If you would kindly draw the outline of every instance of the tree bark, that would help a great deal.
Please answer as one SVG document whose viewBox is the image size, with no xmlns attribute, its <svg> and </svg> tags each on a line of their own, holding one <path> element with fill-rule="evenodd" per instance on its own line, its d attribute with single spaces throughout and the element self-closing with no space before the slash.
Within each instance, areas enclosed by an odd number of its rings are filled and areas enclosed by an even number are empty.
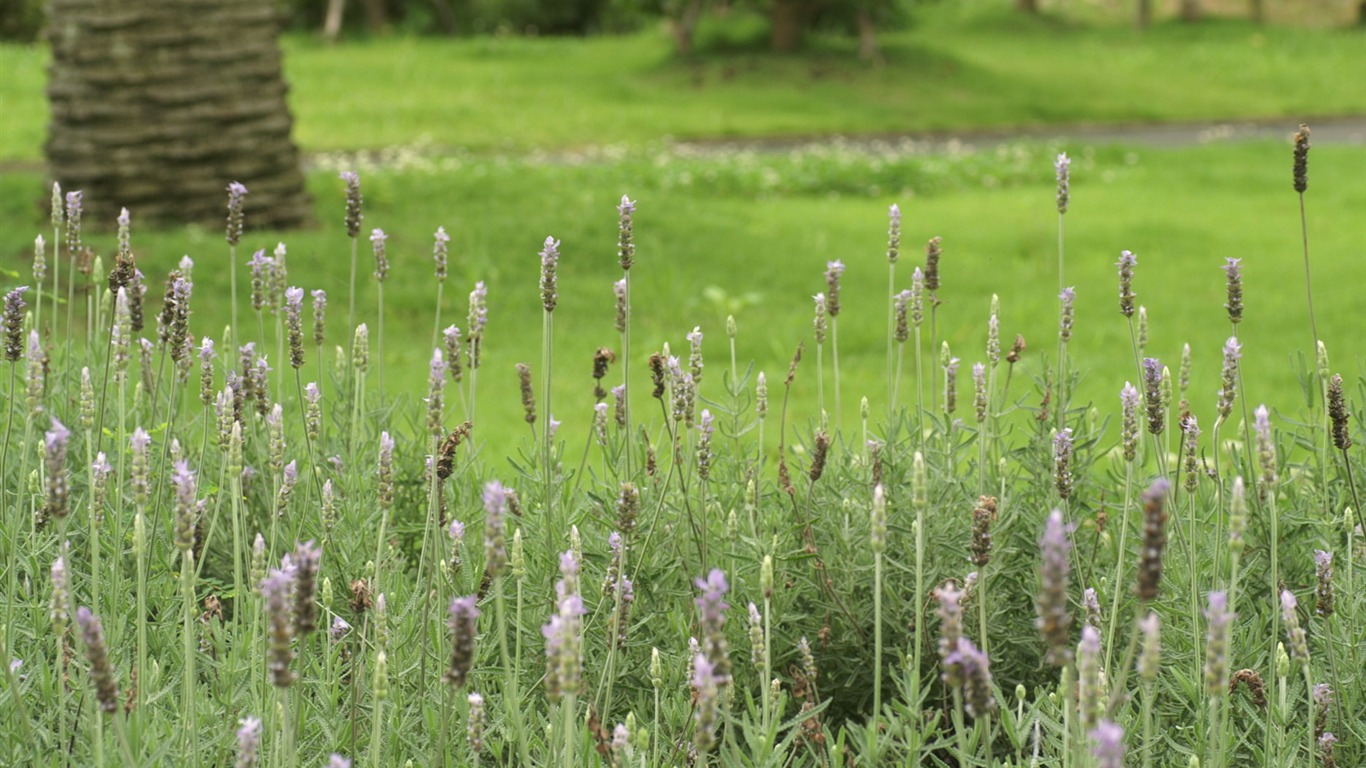
<svg viewBox="0 0 1366 768">
<path fill-rule="evenodd" d="M 52 60 L 48 88 L 51 122 L 45 150 L 51 174 L 65 189 L 83 189 L 86 220 L 94 227 L 112 227 L 119 208 L 126 206 L 139 221 L 198 222 L 221 228 L 226 214 L 227 184 L 236 181 L 247 185 L 246 212 L 250 226 L 291 227 L 310 219 L 310 203 L 305 191 L 299 153 L 290 136 L 292 126 L 276 37 L 281 18 L 273 0 L 124 0 L 119 4 L 96 0 L 50 0 Z"/>
<path fill-rule="evenodd" d="M 1200 0 L 1181 0 L 1180 7 L 1180 20 L 1187 22 L 1196 22 L 1201 20 L 1202 16 L 1202 12 Z"/>
<path fill-rule="evenodd" d="M 803 0 L 773 0 L 770 13 L 771 25 L 771 45 L 774 50 L 780 52 L 791 52 L 797 50 L 800 46 L 806 21 L 806 8 Z"/>
<path fill-rule="evenodd" d="M 703 0 L 687 0 L 678 16 L 669 19 L 669 26 L 674 38 L 678 53 L 685 58 L 692 55 L 695 29 L 700 19 L 703 8 Z"/>
<path fill-rule="evenodd" d="M 328 0 L 322 33 L 324 38 L 329 42 L 335 42 L 339 39 L 343 24 L 345 0 Z"/>
<path fill-rule="evenodd" d="M 1265 0 L 1250 0 L 1250 6 L 1249 10 L 1252 21 L 1257 24 L 1261 24 L 1265 23 Z"/>
<path fill-rule="evenodd" d="M 1016 0 L 1015 6 L 1018 11 L 1030 14 L 1035 14 L 1039 12 L 1038 0 Z"/>
<path fill-rule="evenodd" d="M 1137 26 L 1139 30 L 1147 30 L 1151 24 L 1152 18 L 1152 0 L 1138 0 Z"/>
<path fill-rule="evenodd" d="M 879 60 L 880 54 L 876 38 L 876 28 L 871 11 L 865 6 L 860 6 L 857 11 L 856 17 L 858 32 L 858 54 L 861 61 L 870 62 Z"/>
</svg>

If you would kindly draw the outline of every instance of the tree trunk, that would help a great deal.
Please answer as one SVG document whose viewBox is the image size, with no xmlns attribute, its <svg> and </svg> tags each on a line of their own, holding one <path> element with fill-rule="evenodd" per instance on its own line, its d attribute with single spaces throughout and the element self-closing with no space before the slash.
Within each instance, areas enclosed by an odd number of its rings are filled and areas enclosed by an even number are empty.
<svg viewBox="0 0 1366 768">
<path fill-rule="evenodd" d="M 693 51 L 693 40 L 696 27 L 700 19 L 703 8 L 703 0 L 687 0 L 680 14 L 675 18 L 669 19 L 669 26 L 674 38 L 677 50 L 681 57 L 690 57 Z"/>
<path fill-rule="evenodd" d="M 1200 0 L 1181 0 L 1179 13 L 1181 21 L 1188 22 L 1196 22 L 1201 20 L 1202 16 L 1202 12 Z"/>
<path fill-rule="evenodd" d="M 335 42 L 339 39 L 343 24 L 345 0 L 328 0 L 322 33 L 323 37 L 329 42 Z"/>
<path fill-rule="evenodd" d="M 1257 24 L 1261 24 L 1265 23 L 1265 0 L 1250 0 L 1250 16 L 1253 22 Z"/>
<path fill-rule="evenodd" d="M 1038 0 L 1016 0 L 1015 6 L 1018 11 L 1030 14 L 1035 14 L 1039 12 Z"/>
<path fill-rule="evenodd" d="M 780 52 L 791 52 L 797 50 L 801 44 L 805 23 L 805 3 L 800 0 L 773 0 L 771 8 L 771 45 L 774 50 Z"/>
<path fill-rule="evenodd" d="M 139 221 L 197 222 L 221 228 L 226 214 L 227 184 L 236 181 L 247 185 L 246 218 L 252 227 L 291 227 L 309 220 L 310 212 L 298 151 L 290 137 L 292 119 L 286 103 L 277 36 L 280 19 L 274 0 L 124 0 L 118 4 L 99 0 L 49 0 L 52 58 L 48 89 L 52 120 L 45 149 L 51 174 L 64 188 L 85 190 L 84 205 L 91 227 L 112 227 L 119 208 L 125 205 Z"/>
<path fill-rule="evenodd" d="M 1145 30 L 1151 25 L 1152 17 L 1152 0 L 1138 0 L 1137 28 L 1141 30 Z"/>
<path fill-rule="evenodd" d="M 375 33 L 379 33 L 384 31 L 387 25 L 387 17 L 383 0 L 363 0 L 367 24 L 370 31 Z"/>
<path fill-rule="evenodd" d="M 870 62 L 877 61 L 880 57 L 876 36 L 876 29 L 871 11 L 866 6 L 862 6 L 857 9 L 856 17 L 858 32 L 858 54 L 861 61 Z"/>
</svg>

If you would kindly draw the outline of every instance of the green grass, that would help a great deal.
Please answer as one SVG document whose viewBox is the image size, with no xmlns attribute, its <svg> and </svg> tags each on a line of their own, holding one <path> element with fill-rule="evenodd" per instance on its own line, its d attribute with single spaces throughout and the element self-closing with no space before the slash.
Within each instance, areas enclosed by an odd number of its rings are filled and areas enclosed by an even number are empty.
<svg viewBox="0 0 1366 768">
<path fill-rule="evenodd" d="M 906 214 L 897 288 L 906 287 L 928 236 L 944 237 L 941 333 L 967 368 L 982 356 L 990 295 L 1001 295 L 1003 337 L 1022 333 L 1029 342 L 1024 371 L 1035 376 L 1056 347 L 1056 216 L 1052 208 L 1052 148 L 1025 144 L 982 154 L 893 157 L 845 150 L 696 159 L 639 151 L 622 160 L 588 163 L 411 159 L 407 170 L 365 172 L 366 226 L 390 233 L 385 361 L 392 387 L 420 396 L 432 325 L 431 234 L 439 224 L 452 234 L 452 268 L 442 322 L 465 326 L 466 296 L 475 279 L 489 283 L 491 315 L 484 382 L 512 386 L 515 361 L 539 366 L 540 328 L 528 321 L 538 306 L 536 254 L 546 234 L 562 239 L 561 298 L 557 316 L 555 414 L 561 419 L 589 413 L 592 350 L 615 341 L 611 282 L 616 279 L 614 206 L 623 192 L 639 200 L 634 372 L 643 376 L 642 357 L 667 342 L 680 351 L 686 331 L 700 325 L 713 360 L 723 357 L 725 317 L 733 313 L 739 325 L 738 354 L 779 379 L 798 341 L 811 345 L 811 295 L 823 289 L 825 261 L 843 259 L 850 292 L 867 297 L 885 293 L 886 204 L 897 200 Z M 1151 353 L 1175 367 L 1183 342 L 1194 349 L 1193 410 L 1206 419 L 1214 406 L 1222 344 L 1229 331 L 1221 311 L 1224 257 L 1243 257 L 1248 300 L 1242 336 L 1252 402 L 1293 402 L 1299 390 L 1293 358 L 1309 346 L 1297 206 L 1289 182 L 1289 147 L 1265 143 L 1172 150 L 1074 147 L 1073 200 L 1067 219 L 1067 283 L 1078 288 L 1077 330 L 1071 354 L 1089 372 L 1080 387 L 1081 398 L 1108 405 L 1132 373 L 1126 330 L 1117 312 L 1114 262 L 1123 248 L 1139 254 L 1137 290 L 1151 317 Z M 1357 281 L 1360 238 L 1348 223 L 1366 203 L 1359 148 L 1314 148 L 1308 204 L 1319 327 L 1333 359 L 1353 369 L 1366 351 L 1354 329 L 1366 309 Z M 242 251 L 288 244 L 292 284 L 327 289 L 333 297 L 330 332 L 342 344 L 349 246 L 341 229 L 341 184 L 329 170 L 309 176 L 323 223 L 316 231 L 249 232 Z M 159 302 L 161 276 L 185 253 L 199 261 L 196 327 L 216 335 L 226 322 L 226 247 L 218 230 L 141 231 L 134 213 L 134 246 Z M 883 403 L 886 305 L 872 301 L 853 305 L 840 317 L 845 423 L 852 423 L 860 396 Z M 0 238 L 7 270 L 25 272 L 32 236 L 46 229 L 35 174 L 18 174 L 2 181 L 0 218 L 13 223 Z M 514 396 L 484 397 L 481 411 L 492 424 L 514 423 L 520 406 Z M 360 305 L 373 330 L 375 295 L 367 243 L 362 243 Z M 810 354 L 796 395 L 805 413 L 815 405 Z M 493 429 L 483 433 L 497 457 L 511 449 L 516 437 Z M 109 259 L 112 237 L 86 236 Z"/>
<path fill-rule="evenodd" d="M 483 150 L 641 143 L 661 139 L 951 130 L 1064 123 L 1353 114 L 1366 112 L 1366 90 L 1343 86 L 1343 73 L 1366 70 L 1366 51 L 1360 31 L 1255 26 L 1237 21 L 1213 21 L 1192 27 L 1164 22 L 1143 35 L 1124 25 L 1095 25 L 1048 16 L 1032 19 L 992 10 L 957 14 L 950 8 L 926 7 L 909 30 L 885 34 L 883 66 L 859 64 L 848 40 L 817 38 L 803 54 L 779 57 L 761 51 L 763 30 L 742 18 L 718 19 L 702 41 L 736 36 L 689 63 L 676 58 L 665 35 L 654 29 L 626 37 L 582 39 L 486 38 L 456 41 L 409 38 L 361 40 L 330 47 L 303 35 L 285 38 L 286 63 L 298 140 L 306 150 L 359 149 L 410 143 L 423 136 L 442 146 Z M 44 48 L 0 46 L 1 159 L 38 159 L 46 117 L 43 95 Z"/>
</svg>

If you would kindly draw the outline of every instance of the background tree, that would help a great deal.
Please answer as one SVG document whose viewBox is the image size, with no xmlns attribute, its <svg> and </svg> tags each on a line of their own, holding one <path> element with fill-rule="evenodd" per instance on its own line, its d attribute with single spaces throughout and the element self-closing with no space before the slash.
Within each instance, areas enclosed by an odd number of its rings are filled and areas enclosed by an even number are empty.
<svg viewBox="0 0 1366 768">
<path fill-rule="evenodd" d="M 46 152 L 51 175 L 67 189 L 83 189 L 88 222 L 112 224 L 120 206 L 127 206 L 138 220 L 196 221 L 221 225 L 229 181 L 247 185 L 247 219 L 257 226 L 295 226 L 311 216 L 297 149 L 291 138 L 292 117 L 288 109 L 277 40 L 280 5 L 272 0 L 128 0 L 51 0 L 49 24 L 52 54 L 48 94 L 52 114 Z"/>
</svg>

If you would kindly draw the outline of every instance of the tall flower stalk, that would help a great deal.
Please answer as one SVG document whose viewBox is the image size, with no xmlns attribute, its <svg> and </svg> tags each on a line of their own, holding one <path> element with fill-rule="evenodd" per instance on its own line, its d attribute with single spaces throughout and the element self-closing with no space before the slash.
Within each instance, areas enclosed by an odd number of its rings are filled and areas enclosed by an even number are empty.
<svg viewBox="0 0 1366 768">
<path fill-rule="evenodd" d="M 558 303 L 557 274 L 560 241 L 548 236 L 540 253 L 540 290 L 543 309 L 542 340 L 542 401 L 546 418 L 541 431 L 542 445 L 542 457 L 543 504 L 546 516 L 551 522 L 549 529 L 550 541 L 558 541 L 559 526 L 556 521 L 553 488 L 554 459 L 553 454 L 553 413 L 551 409 L 551 395 L 553 352 L 553 313 Z"/>
</svg>

